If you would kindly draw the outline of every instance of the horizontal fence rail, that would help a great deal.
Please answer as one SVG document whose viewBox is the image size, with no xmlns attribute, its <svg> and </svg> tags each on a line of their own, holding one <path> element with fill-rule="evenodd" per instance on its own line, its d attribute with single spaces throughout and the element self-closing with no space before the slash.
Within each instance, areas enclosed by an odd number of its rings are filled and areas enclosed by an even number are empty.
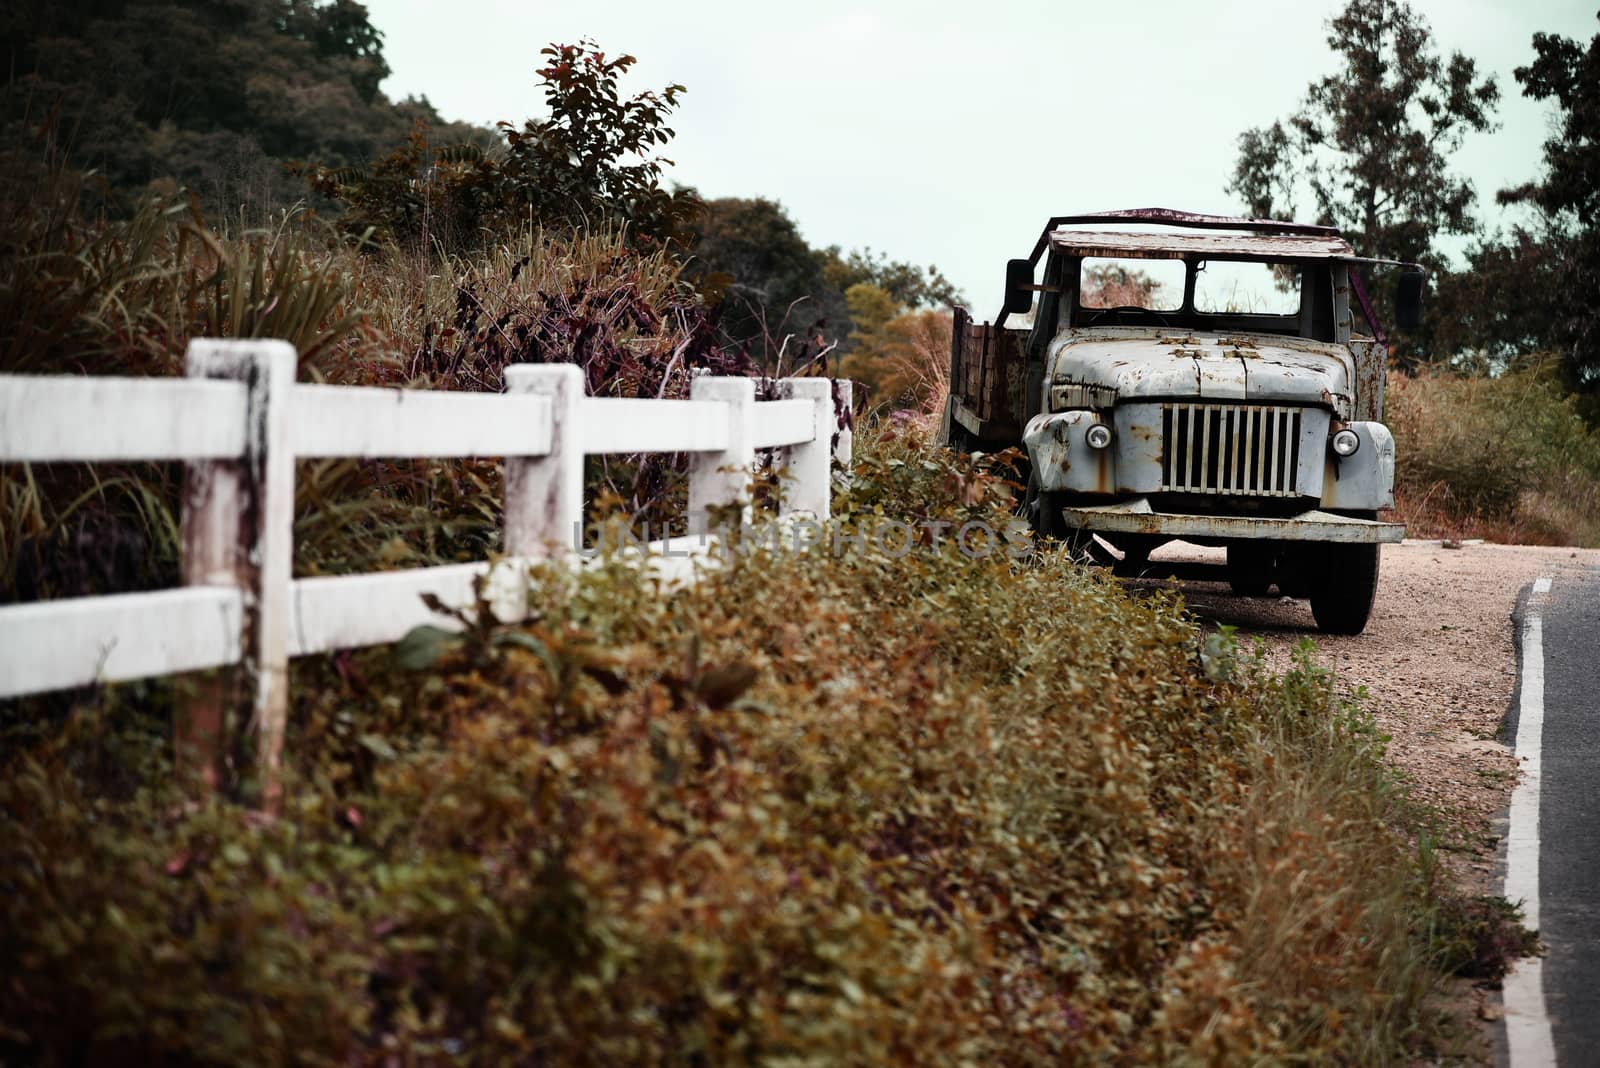
<svg viewBox="0 0 1600 1068">
<path fill-rule="evenodd" d="M 535 561 L 573 558 L 583 518 L 583 466 L 588 455 L 682 452 L 690 458 L 688 540 L 705 547 L 712 512 L 735 507 L 748 517 L 757 451 L 774 450 L 790 476 L 780 495 L 779 514 L 827 520 L 837 463 L 848 478 L 850 383 L 819 379 L 774 380 L 775 400 L 756 401 L 753 378 L 694 378 L 689 400 L 586 397 L 582 369 L 572 365 L 514 365 L 506 369 L 506 394 L 488 394 L 295 384 L 296 352 L 283 341 L 201 341 L 190 343 L 185 379 L 0 375 L 0 462 L 175 461 L 186 463 L 180 588 L 0 607 L 0 698 L 239 664 L 242 678 L 228 697 L 202 690 L 176 726 L 177 743 L 198 746 L 202 763 L 219 759 L 216 731 L 231 700 L 258 732 L 257 759 L 268 791 L 277 780 L 287 705 L 288 658 L 392 642 L 420 623 L 451 624 L 423 603 L 428 593 L 459 609 L 475 604 L 480 577 L 488 576 L 485 595 L 499 619 L 512 621 L 526 615 L 526 567 Z M 295 579 L 291 575 L 295 459 L 499 457 L 505 465 L 504 559 L 392 572 Z M 215 766 L 200 772 L 215 782 Z"/>
<path fill-rule="evenodd" d="M 7 696 L 75 687 L 98 681 L 112 682 L 226 666 L 240 662 L 244 593 L 237 588 L 200 586 L 8 606 L 0 611 L 0 695 Z"/>
<path fill-rule="evenodd" d="M 388 389 L 319 385 L 298 385 L 293 388 L 290 418 L 290 447 L 297 458 L 360 458 L 383 457 L 449 458 L 548 454 L 550 447 L 550 400 L 542 396 Z"/>
<path fill-rule="evenodd" d="M 399 641 L 410 629 L 422 624 L 449 625 L 427 607 L 422 598 L 429 593 L 448 605 L 463 607 L 474 603 L 478 580 L 487 574 L 492 579 L 486 595 L 502 620 L 510 621 L 520 617 L 525 609 L 518 558 L 510 558 L 493 567 L 487 563 L 470 563 L 386 572 L 317 577 L 294 580 L 291 593 L 290 655 L 301 656 Z"/>
<path fill-rule="evenodd" d="M 177 379 L 95 378 L 72 376 L 0 376 L 0 458 L 10 461 L 124 461 L 239 458 L 244 452 L 246 439 L 245 411 L 246 387 L 236 382 Z"/>
<path fill-rule="evenodd" d="M 701 400 L 664 400 L 596 397 L 582 400 L 579 412 L 584 453 L 589 455 L 652 452 L 722 451 L 729 446 L 728 410 L 722 402 Z"/>
</svg>

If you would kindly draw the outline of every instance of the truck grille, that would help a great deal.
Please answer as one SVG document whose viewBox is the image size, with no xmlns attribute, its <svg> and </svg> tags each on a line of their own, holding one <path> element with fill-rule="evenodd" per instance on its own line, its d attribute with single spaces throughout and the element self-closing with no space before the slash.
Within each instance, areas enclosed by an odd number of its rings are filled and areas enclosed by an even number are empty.
<svg viewBox="0 0 1600 1068">
<path fill-rule="evenodd" d="M 1246 496 L 1295 496 L 1299 460 L 1302 412 L 1295 407 L 1167 403 L 1162 405 L 1162 487 L 1163 491 Z"/>
</svg>

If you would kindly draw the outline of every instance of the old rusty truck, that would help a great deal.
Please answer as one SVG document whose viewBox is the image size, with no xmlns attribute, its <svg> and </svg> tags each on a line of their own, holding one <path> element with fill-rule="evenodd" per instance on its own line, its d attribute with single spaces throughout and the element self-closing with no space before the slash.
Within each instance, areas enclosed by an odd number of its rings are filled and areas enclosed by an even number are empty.
<svg viewBox="0 0 1600 1068">
<path fill-rule="evenodd" d="M 1362 257 L 1332 227 L 1145 209 L 1053 218 L 1027 258 L 1008 262 L 1003 310 L 991 326 L 956 308 L 944 438 L 967 453 L 1025 447 L 1028 485 L 1019 505 L 1038 536 L 1067 542 L 1117 573 L 1226 579 L 1238 595 L 1307 597 L 1319 630 L 1358 634 L 1368 621 L 1378 583 L 1380 545 L 1402 539 L 1404 527 L 1378 518 L 1393 502 L 1394 442 L 1382 421 L 1387 343 L 1363 283 L 1362 269 L 1381 264 L 1400 268 L 1394 302 L 1396 324 L 1412 328 L 1421 314 L 1422 268 Z M 1169 539 L 1226 548 L 1225 565 L 1148 564 L 1149 552 Z"/>
</svg>

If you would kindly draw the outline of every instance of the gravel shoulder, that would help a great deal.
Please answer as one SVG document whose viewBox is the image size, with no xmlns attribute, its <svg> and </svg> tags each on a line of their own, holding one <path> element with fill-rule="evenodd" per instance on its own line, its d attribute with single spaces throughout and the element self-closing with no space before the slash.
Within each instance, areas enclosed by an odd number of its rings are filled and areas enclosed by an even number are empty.
<svg viewBox="0 0 1600 1068">
<path fill-rule="evenodd" d="M 1496 866 L 1505 813 L 1517 776 L 1517 763 L 1502 731 L 1518 680 L 1513 616 L 1520 593 L 1534 580 L 1600 569 L 1600 550 L 1512 546 L 1469 542 L 1452 549 L 1437 541 L 1409 541 L 1383 548 L 1378 599 L 1364 634 L 1350 638 L 1318 634 L 1307 602 L 1276 597 L 1239 598 L 1224 583 L 1178 583 L 1188 607 L 1204 622 L 1238 627 L 1240 637 L 1260 636 L 1275 662 L 1286 662 L 1293 647 L 1309 636 L 1316 641 L 1319 660 L 1334 670 L 1342 692 L 1366 688 L 1365 703 L 1391 738 L 1390 759 L 1414 781 L 1414 795 L 1444 817 L 1444 861 L 1469 893 L 1496 894 L 1501 888 Z M 1455 1010 L 1480 1021 L 1480 1040 L 1487 1041 L 1486 1020 L 1496 1014 L 1483 992 L 1463 987 L 1452 995 Z M 1174 543 L 1159 549 L 1150 562 L 1156 567 L 1165 560 L 1222 560 L 1221 551 Z M 1162 586 L 1168 584 L 1139 580 L 1135 585 Z M 1476 1054 L 1488 1060 L 1487 1044 Z"/>
</svg>

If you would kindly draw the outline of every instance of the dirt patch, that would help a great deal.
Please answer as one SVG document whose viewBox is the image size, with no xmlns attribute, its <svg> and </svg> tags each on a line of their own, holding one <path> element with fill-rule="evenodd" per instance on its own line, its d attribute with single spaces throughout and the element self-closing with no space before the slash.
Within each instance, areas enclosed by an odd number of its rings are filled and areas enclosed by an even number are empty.
<svg viewBox="0 0 1600 1068">
<path fill-rule="evenodd" d="M 1600 550 L 1510 546 L 1471 542 L 1449 549 L 1438 541 L 1410 541 L 1384 548 L 1378 598 L 1365 633 L 1352 638 L 1317 633 L 1307 602 L 1281 598 L 1239 598 L 1222 583 L 1185 583 L 1180 586 L 1189 606 L 1201 620 L 1238 627 L 1242 640 L 1259 635 L 1275 661 L 1286 662 L 1291 649 L 1308 636 L 1316 641 L 1319 659 L 1335 671 L 1342 691 L 1366 690 L 1365 703 L 1391 738 L 1390 759 L 1414 781 L 1414 795 L 1443 816 L 1445 863 L 1470 893 L 1500 893 L 1496 858 L 1504 829 L 1501 821 L 1517 777 L 1517 763 L 1502 730 L 1518 679 L 1513 614 L 1519 595 L 1534 579 L 1600 568 Z M 1458 1013 L 1479 1021 L 1484 1044 L 1493 1010 L 1481 992 L 1464 986 L 1453 995 Z M 1222 552 L 1175 543 L 1158 550 L 1151 561 L 1222 560 Z"/>
</svg>

